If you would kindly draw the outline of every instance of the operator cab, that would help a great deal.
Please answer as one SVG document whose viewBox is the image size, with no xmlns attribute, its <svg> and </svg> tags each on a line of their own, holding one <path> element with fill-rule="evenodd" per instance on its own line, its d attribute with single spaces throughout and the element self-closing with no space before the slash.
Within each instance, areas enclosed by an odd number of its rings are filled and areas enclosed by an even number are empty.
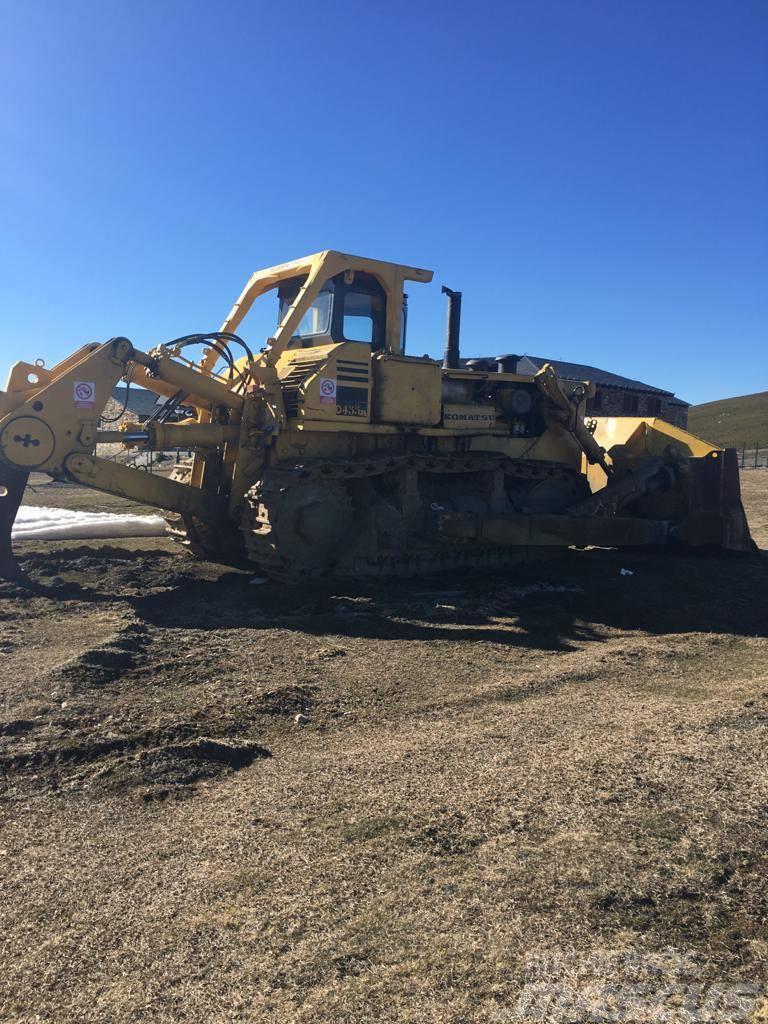
<svg viewBox="0 0 768 1024">
<path fill-rule="evenodd" d="M 291 349 L 312 347 L 333 342 L 356 342 L 369 344 L 374 352 L 384 348 L 386 327 L 386 297 L 384 289 L 374 276 L 363 272 L 347 270 L 328 279 L 305 314 L 287 347 Z M 284 322 L 307 277 L 301 276 L 284 281 L 279 287 L 279 323 Z"/>
</svg>

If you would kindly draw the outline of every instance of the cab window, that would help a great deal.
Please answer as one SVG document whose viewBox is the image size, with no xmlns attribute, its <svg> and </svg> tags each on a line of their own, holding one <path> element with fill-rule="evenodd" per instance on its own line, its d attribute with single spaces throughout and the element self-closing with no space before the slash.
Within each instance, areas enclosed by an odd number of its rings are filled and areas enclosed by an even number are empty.
<svg viewBox="0 0 768 1024">
<path fill-rule="evenodd" d="M 324 289 L 316 297 L 305 313 L 294 333 L 294 337 L 304 337 L 316 335 L 328 335 L 330 330 L 332 307 L 332 291 Z M 279 322 L 283 322 L 299 292 L 299 286 L 297 285 L 289 289 L 281 289 L 280 294 Z"/>
<path fill-rule="evenodd" d="M 384 290 L 374 276 L 361 272 L 356 272 L 351 280 L 337 281 L 337 301 L 340 307 L 338 323 L 333 326 L 339 332 L 340 340 L 361 342 L 370 345 L 374 351 L 384 347 L 385 340 L 386 302 Z"/>
<path fill-rule="evenodd" d="M 296 331 L 297 336 L 303 336 L 328 333 L 330 325 L 332 298 L 330 291 L 321 291 L 304 315 Z"/>
<path fill-rule="evenodd" d="M 361 342 L 370 344 L 374 341 L 376 324 L 383 318 L 383 300 L 379 295 L 347 289 L 344 298 L 343 325 L 343 335 L 345 340 Z"/>
<path fill-rule="evenodd" d="M 292 338 L 291 347 L 310 347 L 314 344 L 321 344 L 328 340 L 361 342 L 370 345 L 374 352 L 385 346 L 386 314 L 386 299 L 384 289 L 372 275 L 360 272 L 345 272 L 328 280 L 305 313 Z M 281 284 L 278 290 L 279 300 L 279 322 L 283 323 L 298 296 L 305 278 L 295 278 Z"/>
</svg>

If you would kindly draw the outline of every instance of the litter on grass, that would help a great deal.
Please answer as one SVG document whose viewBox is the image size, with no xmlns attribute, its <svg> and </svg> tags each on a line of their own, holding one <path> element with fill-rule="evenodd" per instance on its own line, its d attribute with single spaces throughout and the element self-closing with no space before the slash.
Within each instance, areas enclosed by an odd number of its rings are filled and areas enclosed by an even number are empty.
<svg viewBox="0 0 768 1024">
<path fill-rule="evenodd" d="M 47 507 L 20 506 L 12 531 L 12 538 L 17 541 L 28 540 L 74 540 L 165 535 L 166 522 L 159 516 L 85 512 Z"/>
</svg>

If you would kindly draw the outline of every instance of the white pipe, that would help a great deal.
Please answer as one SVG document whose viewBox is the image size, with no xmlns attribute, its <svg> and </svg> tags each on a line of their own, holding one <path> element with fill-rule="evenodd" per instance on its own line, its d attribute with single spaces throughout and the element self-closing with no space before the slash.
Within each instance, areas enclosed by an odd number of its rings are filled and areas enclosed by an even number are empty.
<svg viewBox="0 0 768 1024">
<path fill-rule="evenodd" d="M 31 540 L 73 540 L 149 536 L 163 536 L 166 531 L 166 523 L 160 516 L 105 513 L 92 513 L 46 507 L 21 506 L 12 529 L 12 539 L 16 541 Z"/>
</svg>

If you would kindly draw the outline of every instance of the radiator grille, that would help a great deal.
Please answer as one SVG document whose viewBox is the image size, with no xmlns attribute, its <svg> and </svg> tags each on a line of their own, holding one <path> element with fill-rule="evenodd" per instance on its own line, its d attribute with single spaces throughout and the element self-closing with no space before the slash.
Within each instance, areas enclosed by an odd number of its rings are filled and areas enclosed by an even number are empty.
<svg viewBox="0 0 768 1024">
<path fill-rule="evenodd" d="M 288 373 L 281 381 L 286 415 L 294 418 L 298 412 L 299 389 L 305 381 L 319 370 L 326 361 L 326 358 L 308 357 L 300 357 L 294 360 Z"/>
</svg>

